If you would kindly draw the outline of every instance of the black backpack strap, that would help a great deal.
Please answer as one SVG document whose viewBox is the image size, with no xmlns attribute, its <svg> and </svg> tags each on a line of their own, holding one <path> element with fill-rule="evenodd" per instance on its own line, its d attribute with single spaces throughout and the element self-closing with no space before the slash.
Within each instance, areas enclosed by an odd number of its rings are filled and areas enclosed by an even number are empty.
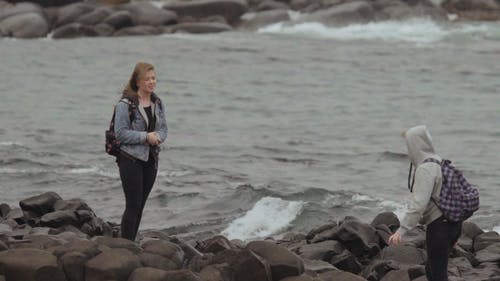
<svg viewBox="0 0 500 281">
<path fill-rule="evenodd" d="M 127 104 L 128 104 L 128 112 L 131 124 L 134 119 L 134 117 L 133 110 L 137 108 L 136 107 L 135 103 L 128 98 L 126 97 L 122 97 L 119 102 L 123 102 Z"/>
<path fill-rule="evenodd" d="M 432 158 L 428 158 L 426 159 L 421 163 L 423 163 L 432 162 L 438 164 L 438 165 L 442 165 L 442 162 L 437 160 L 437 159 Z M 443 161 L 445 161 L 444 159 Z"/>
</svg>

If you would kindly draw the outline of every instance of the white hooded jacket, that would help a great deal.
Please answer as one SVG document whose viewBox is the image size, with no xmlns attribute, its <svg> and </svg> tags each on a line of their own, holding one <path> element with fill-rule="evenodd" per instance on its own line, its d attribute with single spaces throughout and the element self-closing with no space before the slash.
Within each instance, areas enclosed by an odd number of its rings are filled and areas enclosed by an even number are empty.
<svg viewBox="0 0 500 281">
<path fill-rule="evenodd" d="M 442 213 L 439 209 L 436 203 L 439 199 L 439 195 L 441 190 L 442 180 L 441 166 L 439 164 L 432 162 L 423 163 L 424 159 L 433 158 L 441 162 L 441 157 L 435 153 L 430 134 L 425 126 L 421 125 L 408 129 L 405 133 L 405 137 L 408 150 L 408 154 L 411 162 L 416 167 L 414 179 L 413 191 L 407 201 L 407 210 L 401 222 L 401 226 L 398 231 L 399 235 L 403 235 L 409 230 L 416 226 L 419 223 L 424 224 L 428 224 L 440 217 Z"/>
</svg>

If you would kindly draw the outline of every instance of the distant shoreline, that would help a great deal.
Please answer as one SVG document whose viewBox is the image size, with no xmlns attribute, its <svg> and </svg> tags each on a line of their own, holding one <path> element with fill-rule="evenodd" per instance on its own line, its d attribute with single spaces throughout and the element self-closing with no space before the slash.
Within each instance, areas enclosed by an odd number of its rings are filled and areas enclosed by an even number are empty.
<svg viewBox="0 0 500 281">
<path fill-rule="evenodd" d="M 147 1 L 133 2 L 107 0 L 94 2 L 48 1 L 12 3 L 0 0 L 0 37 L 27 38 L 43 38 L 50 34 L 53 39 L 88 37 L 108 37 L 142 35 L 153 35 L 173 33 L 191 33 L 198 34 L 231 31 L 252 31 L 279 22 L 290 25 L 311 22 L 321 23 L 326 26 L 345 26 L 349 24 L 403 20 L 414 18 L 428 18 L 438 22 L 463 21 L 500 21 L 500 3 L 486 0 L 461 0 L 445 1 L 413 0 L 371 1 L 365 0 L 325 1 L 325 3 L 311 0 L 278 1 L 270 0 L 213 0 L 171 1 L 162 4 Z"/>
</svg>

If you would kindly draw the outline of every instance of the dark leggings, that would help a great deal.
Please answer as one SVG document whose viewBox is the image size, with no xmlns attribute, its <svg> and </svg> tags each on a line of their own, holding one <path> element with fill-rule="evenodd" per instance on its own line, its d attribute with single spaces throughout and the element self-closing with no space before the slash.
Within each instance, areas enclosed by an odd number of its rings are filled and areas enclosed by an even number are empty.
<svg viewBox="0 0 500 281">
<path fill-rule="evenodd" d="M 462 224 L 461 222 L 452 222 L 441 217 L 431 222 L 427 227 L 426 235 L 427 251 L 427 255 L 426 274 L 428 281 L 448 281 L 447 268 L 448 270 L 448 258 L 451 250 L 461 234 Z"/>
<path fill-rule="evenodd" d="M 122 217 L 121 226 L 121 236 L 134 242 L 139 227 L 143 211 L 146 201 L 155 181 L 157 173 L 157 169 L 155 160 L 151 155 L 148 162 L 137 160 L 121 155 L 117 159 L 118 161 L 119 171 L 126 202 L 126 207 Z"/>
</svg>

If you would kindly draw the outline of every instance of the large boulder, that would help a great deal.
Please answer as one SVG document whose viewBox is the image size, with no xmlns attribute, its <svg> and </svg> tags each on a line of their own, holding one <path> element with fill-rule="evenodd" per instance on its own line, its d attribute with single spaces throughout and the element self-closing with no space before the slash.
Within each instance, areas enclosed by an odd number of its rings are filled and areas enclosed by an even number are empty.
<svg viewBox="0 0 500 281">
<path fill-rule="evenodd" d="M 151 3 L 146 1 L 140 1 L 121 5 L 116 8 L 119 10 L 130 11 L 134 25 L 143 25 L 158 26 L 171 24 L 177 22 L 177 16 L 174 12 L 166 10 L 159 8 Z"/>
<path fill-rule="evenodd" d="M 114 10 L 106 6 L 102 6 L 104 7 L 99 7 L 90 12 L 80 16 L 75 19 L 75 22 L 88 25 L 95 25 L 102 22 L 114 12 Z M 76 201 L 71 202 L 64 200 L 67 202 L 61 202 L 58 206 L 54 206 L 66 210 L 75 210 L 79 208 L 85 209 L 84 202 L 80 202 Z"/>
<path fill-rule="evenodd" d="M 53 26 L 58 27 L 63 26 L 74 22 L 77 18 L 89 13 L 95 9 L 97 5 L 83 2 L 80 2 L 72 4 L 59 8 L 57 11 L 57 16 Z"/>
<path fill-rule="evenodd" d="M 423 264 L 426 260 L 426 254 L 423 249 L 416 248 L 412 246 L 400 245 L 396 245 L 394 246 L 389 246 L 385 248 L 381 251 L 381 258 L 384 260 L 392 260 L 402 264 L 412 265 L 419 264 Z"/>
<path fill-rule="evenodd" d="M 10 4 L 10 3 L 2 7 L 0 7 L 0 21 L 6 18 L 17 15 L 29 13 L 36 13 L 42 15 L 44 14 L 42 7 L 36 4 L 28 2 L 22 2 L 24 3 Z M 8 208 L 8 205 L 4 204 L 1 205 L 6 205 Z"/>
<path fill-rule="evenodd" d="M 104 245 L 111 248 L 121 248 L 126 249 L 135 254 L 137 254 L 143 251 L 144 250 L 135 243 L 127 239 L 121 238 L 115 238 L 102 236 L 98 236 L 91 239 L 99 245 Z M 161 251 L 160 249 L 159 252 Z"/>
<path fill-rule="evenodd" d="M 9 36 L 17 38 L 33 38 L 44 37 L 48 34 L 49 30 L 49 25 L 45 17 L 39 14 L 40 13 L 30 12 L 31 13 L 16 14 L 18 15 L 11 16 L 1 21 L 0 22 L 0 33 L 4 36 Z"/>
<path fill-rule="evenodd" d="M 54 30 L 53 29 L 52 38 L 57 39 L 70 38 L 85 37 L 89 37 L 98 36 L 99 34 L 96 29 L 92 26 L 87 25 L 83 25 L 79 23 L 70 23 L 59 27 Z"/>
<path fill-rule="evenodd" d="M 163 7 L 164 9 L 176 12 L 178 16 L 184 17 L 203 18 L 216 15 L 223 16 L 229 24 L 236 22 L 248 9 L 248 6 L 246 0 L 194 0 L 192 1 L 178 1 L 166 3 Z"/>
<path fill-rule="evenodd" d="M 491 245 L 496 243 L 500 243 L 500 236 L 497 232 L 493 231 L 488 231 L 490 232 L 485 232 L 476 236 L 473 241 L 473 248 L 474 252 L 477 252 Z"/>
<path fill-rule="evenodd" d="M 65 278 L 63 273 L 58 266 L 57 258 L 49 252 L 37 249 L 13 249 L 0 252 L 0 272 L 8 281 L 36 281 L 40 280 L 63 281 Z"/>
<path fill-rule="evenodd" d="M 298 255 L 305 259 L 328 261 L 330 261 L 333 256 L 337 255 L 343 252 L 344 248 L 340 242 L 333 240 L 328 240 L 317 243 L 304 245 L 298 248 L 296 252 Z"/>
<path fill-rule="evenodd" d="M 375 227 L 379 225 L 386 225 L 393 232 L 395 232 L 400 226 L 400 222 L 397 216 L 392 212 L 384 212 L 376 215 L 376 216 L 372 221 L 370 224 Z"/>
<path fill-rule="evenodd" d="M 133 17 L 131 13 L 129 11 L 123 10 L 121 11 L 117 11 L 113 13 L 103 20 L 102 23 L 107 24 L 114 28 L 115 29 L 119 29 L 132 26 L 134 25 Z"/>
<path fill-rule="evenodd" d="M 257 280 L 262 281 L 273 281 L 269 263 L 264 259 L 249 249 L 231 249 L 229 250 L 225 250 L 218 253 L 210 260 L 214 264 L 227 264 L 230 271 L 228 276 L 232 276 L 230 280 L 247 281 L 253 281 Z"/>
<path fill-rule="evenodd" d="M 247 14 L 242 17 L 242 22 L 238 26 L 239 29 L 250 30 L 256 30 L 263 27 L 268 26 L 275 23 L 284 22 L 289 22 L 290 18 L 288 11 L 281 9 L 276 10 L 272 10 L 255 13 L 251 14 Z"/>
<path fill-rule="evenodd" d="M 66 225 L 70 225 L 79 226 L 80 224 L 77 216 L 75 212 L 71 210 L 64 210 L 62 211 L 56 211 L 48 213 L 42 216 L 40 220 L 40 225 L 43 226 L 51 227 L 55 228 L 60 227 Z"/>
<path fill-rule="evenodd" d="M 47 192 L 40 195 L 34 196 L 23 200 L 19 202 L 21 209 L 25 212 L 29 212 L 37 215 L 41 217 L 42 216 L 47 213 L 54 211 L 54 205 L 57 201 L 62 199 L 57 193 L 53 192 Z"/>
<path fill-rule="evenodd" d="M 393 1 L 388 5 L 380 5 L 378 8 L 374 3 L 374 7 L 379 9 L 376 14 L 377 20 L 402 20 L 412 18 L 430 18 L 434 20 L 441 21 L 447 21 L 448 19 L 447 12 L 443 9 L 437 6 L 431 5 L 420 4 L 413 6 L 408 5 L 406 2 L 400 1 Z M 393 4 L 395 2 L 398 4 Z"/>
<path fill-rule="evenodd" d="M 126 281 L 131 273 L 137 268 L 142 267 L 139 258 L 127 249 L 116 248 L 103 252 L 85 263 L 85 272 L 86 280 L 99 281 L 111 280 Z"/>
<path fill-rule="evenodd" d="M 180 269 L 182 267 L 185 255 L 183 250 L 178 245 L 168 241 L 160 240 L 151 240 L 147 241 L 141 245 L 144 251 L 144 252 L 160 256 L 168 260 L 174 266 L 170 270 L 176 269 Z"/>
<path fill-rule="evenodd" d="M 442 5 L 442 7 L 451 13 L 458 15 L 459 19 L 469 20 L 484 21 L 495 21 L 500 20 L 500 2 L 495 0 L 446 0 Z"/>
<path fill-rule="evenodd" d="M 284 278 L 288 276 L 292 276 L 301 275 L 304 271 L 304 264 L 301 258 L 284 247 L 269 241 L 253 241 L 248 244 L 247 248 L 261 257 L 270 265 L 273 280 L 279 280 Z"/>
<path fill-rule="evenodd" d="M 322 23 L 326 25 L 333 26 L 344 25 L 354 23 L 367 23 L 371 21 L 375 20 L 375 12 L 372 6 L 369 2 L 363 1 L 351 1 L 336 5 L 326 9 L 319 10 L 303 17 L 298 22 L 318 22 Z"/>
<path fill-rule="evenodd" d="M 380 249 L 379 244 L 380 239 L 376 232 L 375 228 L 368 224 L 364 223 L 357 219 L 346 219 L 339 227 L 336 236 L 337 240 L 339 241 L 357 257 L 372 257 L 378 253 Z"/>
<path fill-rule="evenodd" d="M 475 257 L 478 261 L 479 263 L 494 262 L 500 264 L 500 242 L 496 242 L 498 243 L 492 244 L 481 250 L 477 252 Z"/>
</svg>

